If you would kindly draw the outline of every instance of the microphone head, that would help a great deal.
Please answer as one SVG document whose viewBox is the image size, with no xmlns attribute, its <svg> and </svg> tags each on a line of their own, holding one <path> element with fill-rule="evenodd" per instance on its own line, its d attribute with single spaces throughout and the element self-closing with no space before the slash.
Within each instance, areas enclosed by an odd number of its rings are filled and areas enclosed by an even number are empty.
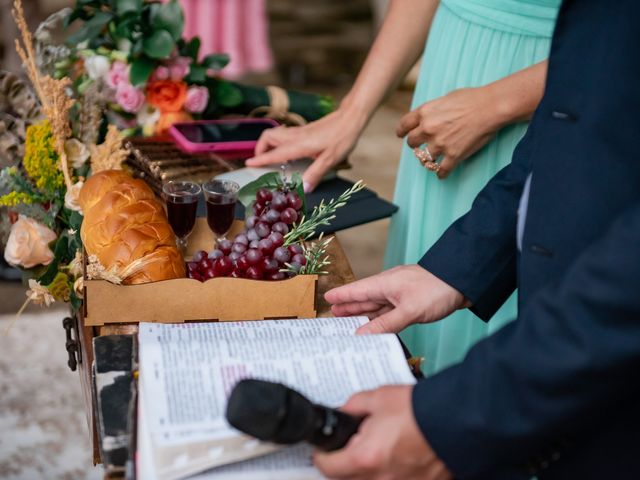
<svg viewBox="0 0 640 480">
<path fill-rule="evenodd" d="M 235 428 L 260 440 L 284 444 L 296 443 L 305 439 L 313 428 L 316 419 L 314 405 L 299 393 L 282 384 L 254 379 L 246 379 L 237 383 L 228 399 L 226 415 L 227 421 Z"/>
</svg>

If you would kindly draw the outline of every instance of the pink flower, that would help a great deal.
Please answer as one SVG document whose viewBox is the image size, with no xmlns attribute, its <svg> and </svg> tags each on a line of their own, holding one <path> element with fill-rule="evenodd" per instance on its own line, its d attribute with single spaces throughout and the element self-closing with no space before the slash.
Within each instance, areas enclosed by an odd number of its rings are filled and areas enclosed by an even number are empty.
<svg viewBox="0 0 640 480">
<path fill-rule="evenodd" d="M 168 66 L 171 79 L 175 81 L 182 80 L 189 72 L 191 59 L 188 57 L 177 57 Z"/>
<path fill-rule="evenodd" d="M 145 94 L 139 89 L 126 82 L 121 82 L 116 89 L 116 101 L 126 112 L 135 113 L 139 111 L 145 101 Z"/>
<path fill-rule="evenodd" d="M 129 83 L 129 66 L 125 63 L 120 61 L 116 61 L 112 63 L 111 68 L 107 75 L 107 84 L 112 88 L 116 90 L 121 83 Z"/>
<path fill-rule="evenodd" d="M 202 113 L 207 106 L 209 99 L 209 90 L 205 87 L 199 87 L 195 86 L 188 89 L 184 107 L 188 112 L 193 113 Z"/>
<path fill-rule="evenodd" d="M 164 66 L 160 65 L 162 66 L 158 66 L 152 74 L 149 80 L 152 81 L 162 80 L 166 80 L 169 79 L 170 73 L 170 71 L 168 67 Z"/>
</svg>

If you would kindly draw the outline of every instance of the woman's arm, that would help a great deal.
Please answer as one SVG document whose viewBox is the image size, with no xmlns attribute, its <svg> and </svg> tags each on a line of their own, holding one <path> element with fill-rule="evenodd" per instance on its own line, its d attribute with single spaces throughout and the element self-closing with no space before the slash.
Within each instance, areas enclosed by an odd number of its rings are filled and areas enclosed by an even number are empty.
<svg viewBox="0 0 640 480">
<path fill-rule="evenodd" d="M 460 163 L 484 146 L 500 129 L 509 124 L 529 119 L 537 107 L 543 95 L 548 61 L 543 61 L 485 86 L 455 90 L 444 96 L 428 102 L 410 112 L 402 118 L 396 132 L 399 137 L 407 136 L 407 144 L 414 148 L 426 143 L 433 158 L 443 157 L 437 172 L 439 178 L 444 179 Z"/>
<path fill-rule="evenodd" d="M 379 33 L 353 86 L 336 111 L 319 120 L 302 127 L 269 129 L 262 135 L 257 145 L 254 157 L 246 162 L 247 166 L 258 166 L 283 163 L 290 160 L 305 157 L 313 158 L 314 162 L 303 175 L 306 190 L 312 190 L 328 170 L 344 158 L 354 149 L 359 137 L 375 110 L 385 97 L 402 78 L 420 56 L 434 15 L 438 5 L 438 0 L 392 0 Z"/>
</svg>

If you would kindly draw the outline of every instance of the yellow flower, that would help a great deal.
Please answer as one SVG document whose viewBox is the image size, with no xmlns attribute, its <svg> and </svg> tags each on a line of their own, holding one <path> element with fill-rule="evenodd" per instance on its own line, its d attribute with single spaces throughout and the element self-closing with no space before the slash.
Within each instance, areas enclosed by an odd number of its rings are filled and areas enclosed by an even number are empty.
<svg viewBox="0 0 640 480">
<path fill-rule="evenodd" d="M 54 192 L 64 187 L 64 177 L 58 163 L 59 158 L 55 148 L 55 140 L 52 134 L 50 122 L 46 120 L 40 123 L 29 126 L 26 133 L 25 152 L 23 163 L 25 169 L 28 175 L 34 182 L 37 188 L 46 192 Z"/>
<path fill-rule="evenodd" d="M 21 204 L 30 204 L 34 202 L 31 196 L 25 193 L 14 191 L 0 197 L 0 206 L 4 206 L 11 207 Z"/>
</svg>

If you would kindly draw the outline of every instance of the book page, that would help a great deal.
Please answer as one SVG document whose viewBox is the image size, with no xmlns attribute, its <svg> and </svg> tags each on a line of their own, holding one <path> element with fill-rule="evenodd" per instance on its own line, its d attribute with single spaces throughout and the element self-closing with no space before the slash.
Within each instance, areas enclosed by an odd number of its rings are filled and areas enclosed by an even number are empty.
<svg viewBox="0 0 640 480">
<path fill-rule="evenodd" d="M 414 381 L 397 338 L 393 335 L 354 336 L 353 331 L 367 319 L 325 319 L 225 323 L 205 323 L 181 325 L 140 323 L 140 387 L 147 401 L 140 407 L 145 409 L 148 431 L 154 445 L 168 450 L 159 459 L 160 478 L 174 478 L 170 475 L 163 477 L 162 471 L 171 472 L 175 466 L 169 451 L 179 452 L 184 445 L 208 442 L 207 450 L 191 448 L 189 455 L 180 459 L 181 471 L 194 473 L 210 467 L 257 456 L 273 450 L 273 446 L 253 441 L 249 442 L 238 432 L 228 425 L 224 417 L 227 397 L 237 381 L 248 377 L 280 382 L 296 389 L 316 403 L 339 407 L 354 393 L 387 384 L 410 384 Z M 192 470 L 188 465 L 198 465 L 198 470 Z M 218 442 L 214 450 L 212 442 Z"/>
</svg>

